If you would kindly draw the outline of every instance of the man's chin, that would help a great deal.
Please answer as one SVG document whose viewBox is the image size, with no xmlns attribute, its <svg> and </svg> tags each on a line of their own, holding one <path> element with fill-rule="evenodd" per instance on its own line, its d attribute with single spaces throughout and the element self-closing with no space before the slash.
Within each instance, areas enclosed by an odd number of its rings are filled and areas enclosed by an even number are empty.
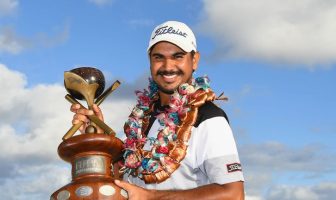
<svg viewBox="0 0 336 200">
<path fill-rule="evenodd" d="M 160 89 L 158 90 L 166 94 L 173 94 L 175 90 L 176 90 L 178 86 L 176 87 L 163 87 L 159 85 L 158 89 Z"/>
<path fill-rule="evenodd" d="M 171 90 L 162 88 L 159 87 L 159 90 L 164 93 L 167 94 L 171 95 L 172 94 L 174 93 L 175 89 Z"/>
</svg>

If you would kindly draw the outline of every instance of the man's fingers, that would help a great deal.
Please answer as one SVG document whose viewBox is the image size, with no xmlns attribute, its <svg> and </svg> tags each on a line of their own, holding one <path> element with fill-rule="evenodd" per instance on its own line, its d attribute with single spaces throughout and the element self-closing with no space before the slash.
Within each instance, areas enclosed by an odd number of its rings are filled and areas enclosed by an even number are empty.
<svg viewBox="0 0 336 200">
<path fill-rule="evenodd" d="M 118 180 L 114 180 L 115 184 L 125 190 L 126 190 L 128 198 L 131 199 L 135 200 L 148 199 L 155 199 L 154 196 L 151 196 L 151 191 L 130 183 L 124 181 Z"/>
<path fill-rule="evenodd" d="M 124 182 L 119 180 L 116 180 L 114 181 L 116 185 L 124 189 L 126 189 L 125 186 Z M 127 186 L 126 185 L 126 187 L 127 187 Z"/>
<path fill-rule="evenodd" d="M 82 120 L 80 120 L 75 118 L 72 120 L 72 124 L 75 125 L 81 123 L 86 124 L 90 121 L 88 120 L 84 120 L 86 119 Z"/>
<path fill-rule="evenodd" d="M 92 115 L 95 113 L 91 110 L 90 110 L 82 108 L 83 109 L 77 109 L 76 113 L 78 114 L 85 115 Z"/>
<path fill-rule="evenodd" d="M 103 121 L 103 115 L 99 107 L 95 104 L 93 105 L 92 110 L 87 109 L 79 104 L 72 104 L 70 108 L 71 111 L 75 113 L 75 114 L 73 117 L 72 124 L 77 124 L 83 122 L 83 124 L 79 129 L 82 133 L 85 129 L 90 121 L 91 120 L 87 117 L 91 115 L 96 115 L 99 119 Z M 104 131 L 99 127 L 97 127 L 97 133 L 104 133 Z"/>
<path fill-rule="evenodd" d="M 82 125 L 79 129 L 80 132 L 83 133 L 84 133 L 85 129 L 84 125 Z"/>
<path fill-rule="evenodd" d="M 73 125 L 80 123 L 82 121 L 75 119 L 73 119 L 72 122 Z"/>
<path fill-rule="evenodd" d="M 93 107 L 92 107 L 95 114 L 99 119 L 103 121 L 103 115 L 101 109 L 95 104 L 93 104 Z"/>
<path fill-rule="evenodd" d="M 72 104 L 70 108 L 71 113 L 72 112 L 76 112 L 79 108 L 80 109 L 81 106 L 78 104 Z"/>
<path fill-rule="evenodd" d="M 121 188 L 122 188 L 121 194 L 127 199 L 129 199 L 130 195 L 129 197 L 130 189 L 127 187 L 131 186 L 132 186 L 132 185 L 126 182 L 115 179 L 114 182 L 115 184 Z"/>
<path fill-rule="evenodd" d="M 89 110 L 80 106 L 79 104 L 72 104 L 70 108 L 70 112 L 71 111 L 78 114 L 87 115 L 92 115 L 95 113 L 91 110 Z M 97 107 L 96 109 L 99 111 L 101 110 Z"/>
<path fill-rule="evenodd" d="M 86 123 L 90 122 L 90 121 L 86 115 L 79 114 L 75 114 L 73 118 L 73 120 L 78 120 L 83 122 Z"/>
<path fill-rule="evenodd" d="M 126 182 L 125 181 L 115 180 L 115 184 L 124 189 L 127 191 L 131 190 L 134 186 L 133 185 Z"/>
<path fill-rule="evenodd" d="M 102 111 L 101 110 L 96 104 L 93 104 L 93 107 L 92 107 L 94 111 L 95 112 L 97 113 Z"/>
</svg>

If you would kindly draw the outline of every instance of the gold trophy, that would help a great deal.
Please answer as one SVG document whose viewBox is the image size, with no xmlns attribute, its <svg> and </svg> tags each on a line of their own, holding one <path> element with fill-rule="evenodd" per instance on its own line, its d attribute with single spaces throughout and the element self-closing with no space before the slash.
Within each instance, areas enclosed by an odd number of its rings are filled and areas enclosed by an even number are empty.
<svg viewBox="0 0 336 200">
<path fill-rule="evenodd" d="M 63 140 L 58 147 L 58 155 L 65 161 L 71 163 L 72 167 L 72 181 L 68 184 L 59 189 L 52 194 L 50 200 L 122 200 L 127 199 L 127 192 L 114 184 L 114 172 L 112 163 L 116 162 L 122 154 L 123 145 L 122 141 L 115 136 L 115 132 L 95 115 L 89 116 L 90 122 L 86 129 L 84 134 L 74 135 L 82 124 L 73 125 L 63 137 Z M 75 99 L 87 101 L 88 109 L 92 109 L 93 103 L 100 105 L 108 95 L 112 93 L 121 83 L 116 80 L 109 88 L 104 91 L 105 85 L 105 78 L 101 71 L 95 68 L 89 67 L 82 67 L 73 69 L 64 73 L 64 84 L 66 89 L 69 93 L 64 97 L 72 104 L 76 103 L 82 105 Z M 97 126 L 104 130 L 104 134 L 97 134 Z"/>
</svg>

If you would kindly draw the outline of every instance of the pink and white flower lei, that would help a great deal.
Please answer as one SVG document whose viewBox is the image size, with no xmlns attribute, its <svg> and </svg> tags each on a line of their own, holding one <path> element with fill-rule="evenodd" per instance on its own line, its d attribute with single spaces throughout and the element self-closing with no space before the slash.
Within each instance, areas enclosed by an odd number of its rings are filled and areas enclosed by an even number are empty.
<svg viewBox="0 0 336 200">
<path fill-rule="evenodd" d="M 198 90 L 209 90 L 209 80 L 207 76 L 192 79 L 191 84 L 186 83 L 179 86 L 178 88 L 170 97 L 169 107 L 156 116 L 161 126 L 158 134 L 156 138 L 147 138 L 144 132 L 147 127 L 143 126 L 145 121 L 148 122 L 152 109 L 153 103 L 158 100 L 158 86 L 150 77 L 148 90 L 144 89 L 143 91 L 135 91 L 138 98 L 137 104 L 133 109 L 128 119 L 125 124 L 124 129 L 127 138 L 124 143 L 125 150 L 124 155 L 124 162 L 121 171 L 142 178 L 142 172 L 152 173 L 161 168 L 164 163 L 162 157 L 167 156 L 167 148 L 168 142 L 176 140 L 176 128 L 180 123 L 180 117 L 189 111 L 188 103 L 191 99 L 191 95 Z M 146 153 L 146 157 L 144 154 L 144 150 L 142 149 L 147 140 L 149 140 L 151 144 L 151 151 Z"/>
</svg>

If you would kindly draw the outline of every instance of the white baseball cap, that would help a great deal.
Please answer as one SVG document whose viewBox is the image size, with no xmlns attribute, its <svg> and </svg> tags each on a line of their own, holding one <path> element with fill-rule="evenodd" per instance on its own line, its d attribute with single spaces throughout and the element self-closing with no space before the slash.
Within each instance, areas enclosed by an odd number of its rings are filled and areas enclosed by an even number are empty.
<svg viewBox="0 0 336 200">
<path fill-rule="evenodd" d="M 197 51 L 196 39 L 194 34 L 190 28 L 185 24 L 181 22 L 175 21 L 167 21 L 157 26 L 153 31 L 150 38 L 149 43 L 147 50 L 148 51 L 150 50 L 152 46 L 159 42 L 164 41 L 166 41 L 175 44 L 186 52 Z"/>
</svg>

